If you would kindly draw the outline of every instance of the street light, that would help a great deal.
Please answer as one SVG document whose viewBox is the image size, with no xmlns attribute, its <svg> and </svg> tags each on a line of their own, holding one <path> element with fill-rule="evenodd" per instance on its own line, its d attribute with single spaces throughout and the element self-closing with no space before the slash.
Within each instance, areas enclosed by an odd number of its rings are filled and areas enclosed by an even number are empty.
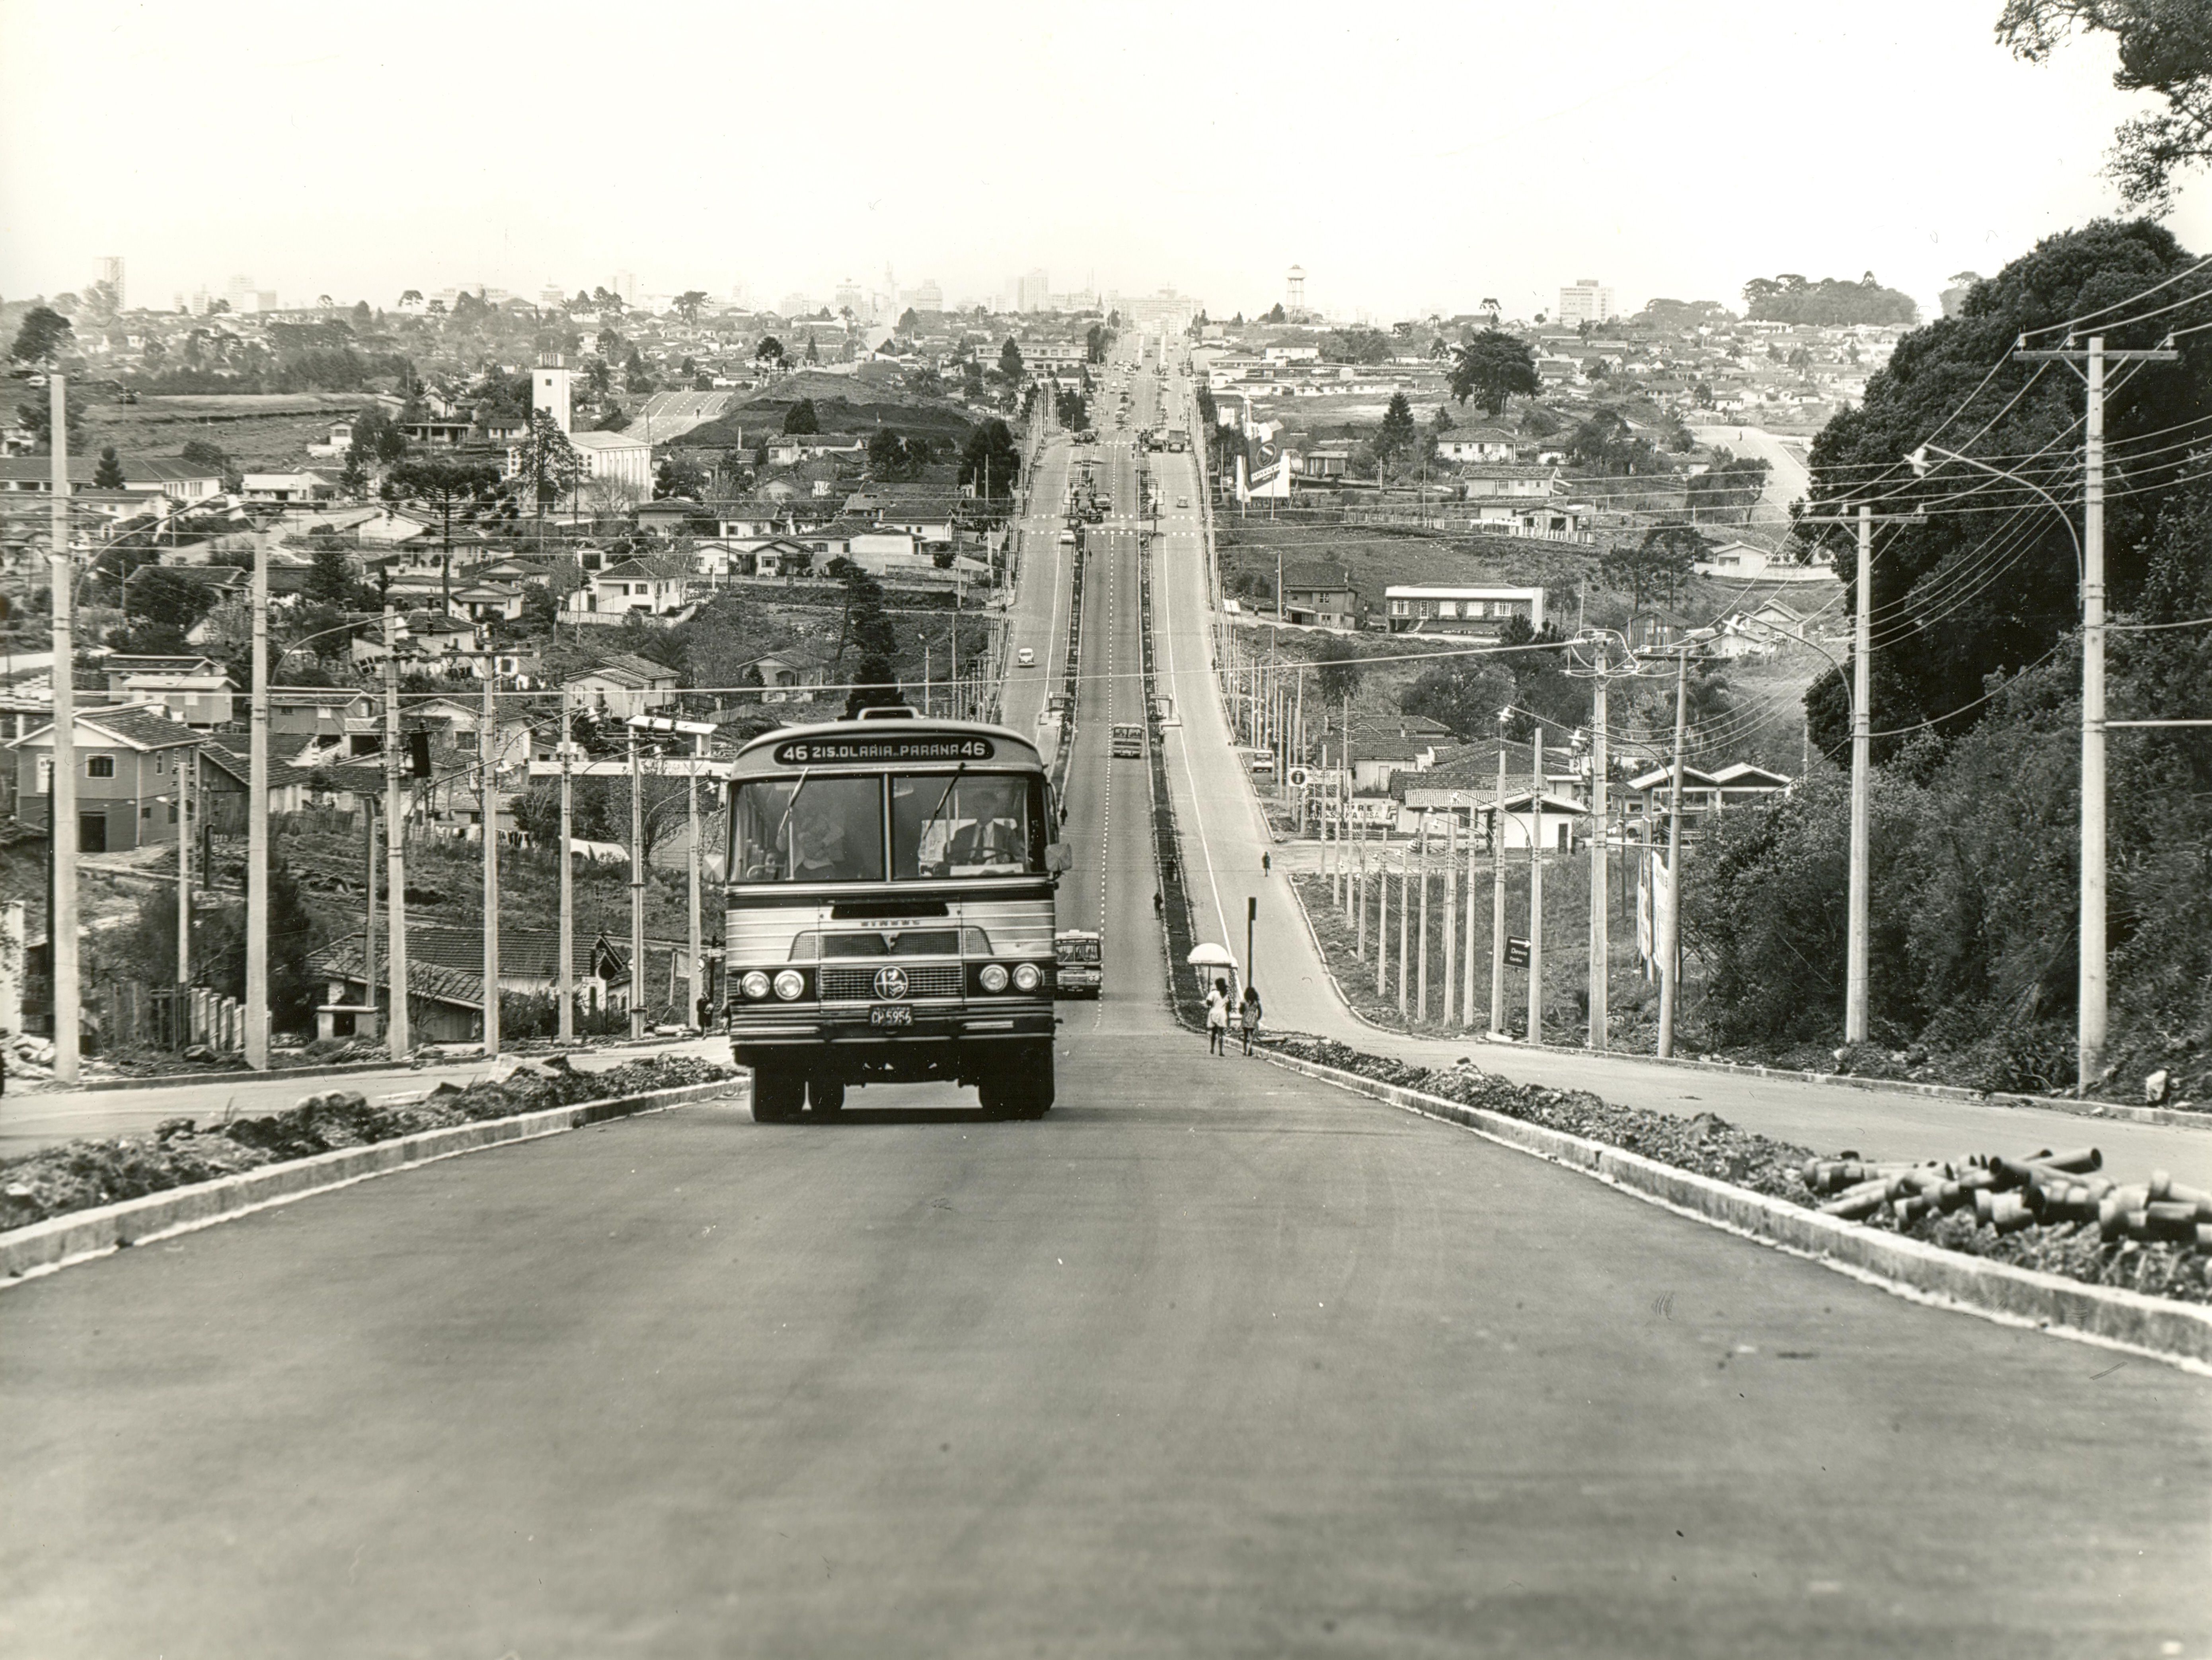
<svg viewBox="0 0 2212 1660">
<path fill-rule="evenodd" d="M 2077 994 L 2077 1094 L 2085 1098 L 2098 1079 L 2107 1025 L 2106 946 L 2105 633 L 2101 509 L 2101 377 L 2093 385 L 2088 547 L 2075 531 L 2069 512 L 2047 491 L 2033 481 L 1989 463 L 1926 443 L 1906 457 L 1917 477 L 1925 477 L 1931 470 L 1930 456 L 1957 462 L 2025 487 L 2056 510 L 2075 548 L 2083 615 L 2078 990 Z"/>
</svg>

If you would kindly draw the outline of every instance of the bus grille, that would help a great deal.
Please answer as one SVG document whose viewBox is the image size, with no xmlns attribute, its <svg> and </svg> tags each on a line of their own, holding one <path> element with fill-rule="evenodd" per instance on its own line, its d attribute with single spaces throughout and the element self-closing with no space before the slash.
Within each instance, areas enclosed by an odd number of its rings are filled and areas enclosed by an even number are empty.
<svg viewBox="0 0 2212 1660">
<path fill-rule="evenodd" d="M 964 971 L 959 964 L 900 965 L 907 977 L 908 999 L 958 998 L 964 991 Z M 819 971 L 820 997 L 823 1002 L 877 1001 L 873 984 L 878 966 L 854 967 L 825 966 Z"/>
</svg>

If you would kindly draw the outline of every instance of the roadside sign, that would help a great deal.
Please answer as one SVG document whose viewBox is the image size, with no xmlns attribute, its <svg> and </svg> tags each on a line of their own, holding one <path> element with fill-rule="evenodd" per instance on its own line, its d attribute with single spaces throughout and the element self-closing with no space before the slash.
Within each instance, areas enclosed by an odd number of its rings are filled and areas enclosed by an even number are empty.
<svg viewBox="0 0 2212 1660">
<path fill-rule="evenodd" d="M 1530 942 L 1528 939 L 1509 936 L 1505 942 L 1505 962 L 1508 966 L 1528 967 L 1530 961 Z"/>
</svg>

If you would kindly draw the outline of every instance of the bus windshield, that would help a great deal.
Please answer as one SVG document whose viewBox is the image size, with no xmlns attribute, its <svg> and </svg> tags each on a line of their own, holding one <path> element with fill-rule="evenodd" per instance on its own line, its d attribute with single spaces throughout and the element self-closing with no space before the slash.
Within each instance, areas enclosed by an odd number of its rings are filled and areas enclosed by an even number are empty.
<svg viewBox="0 0 2212 1660">
<path fill-rule="evenodd" d="M 980 875 L 1036 875 L 1043 873 L 1043 836 L 1033 779 L 1015 775 L 958 772 L 891 776 L 892 873 L 896 879 Z"/>
<path fill-rule="evenodd" d="M 1099 942 L 1095 939 L 1062 939 L 1056 942 L 1056 954 L 1058 960 L 1063 963 L 1097 963 L 1100 959 Z"/>
<path fill-rule="evenodd" d="M 744 783 L 737 790 L 734 814 L 732 880 L 746 881 L 862 881 L 884 879 L 880 779 L 874 778 L 800 778 L 788 780 L 756 780 Z"/>
</svg>

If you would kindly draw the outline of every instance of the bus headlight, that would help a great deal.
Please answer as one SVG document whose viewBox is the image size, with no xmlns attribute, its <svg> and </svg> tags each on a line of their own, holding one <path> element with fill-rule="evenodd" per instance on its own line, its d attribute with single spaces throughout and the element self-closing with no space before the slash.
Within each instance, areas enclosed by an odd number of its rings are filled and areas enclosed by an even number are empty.
<svg viewBox="0 0 2212 1660">
<path fill-rule="evenodd" d="M 757 1000 L 765 998 L 769 995 L 770 983 L 768 975 L 756 969 L 744 974 L 741 982 L 742 991 L 749 998 Z"/>
<path fill-rule="evenodd" d="M 1036 965 L 1024 962 L 1015 968 L 1012 977 L 1013 984 L 1018 991 L 1026 993 L 1037 991 L 1043 977 Z"/>
<path fill-rule="evenodd" d="M 1008 984 L 1008 972 L 1003 966 L 993 962 L 981 969 L 979 978 L 984 991 L 990 993 L 1004 992 Z"/>
<path fill-rule="evenodd" d="M 787 969 L 775 975 L 774 987 L 777 997 L 787 1002 L 799 999 L 803 994 L 805 984 L 804 976 L 796 970 Z"/>
</svg>

